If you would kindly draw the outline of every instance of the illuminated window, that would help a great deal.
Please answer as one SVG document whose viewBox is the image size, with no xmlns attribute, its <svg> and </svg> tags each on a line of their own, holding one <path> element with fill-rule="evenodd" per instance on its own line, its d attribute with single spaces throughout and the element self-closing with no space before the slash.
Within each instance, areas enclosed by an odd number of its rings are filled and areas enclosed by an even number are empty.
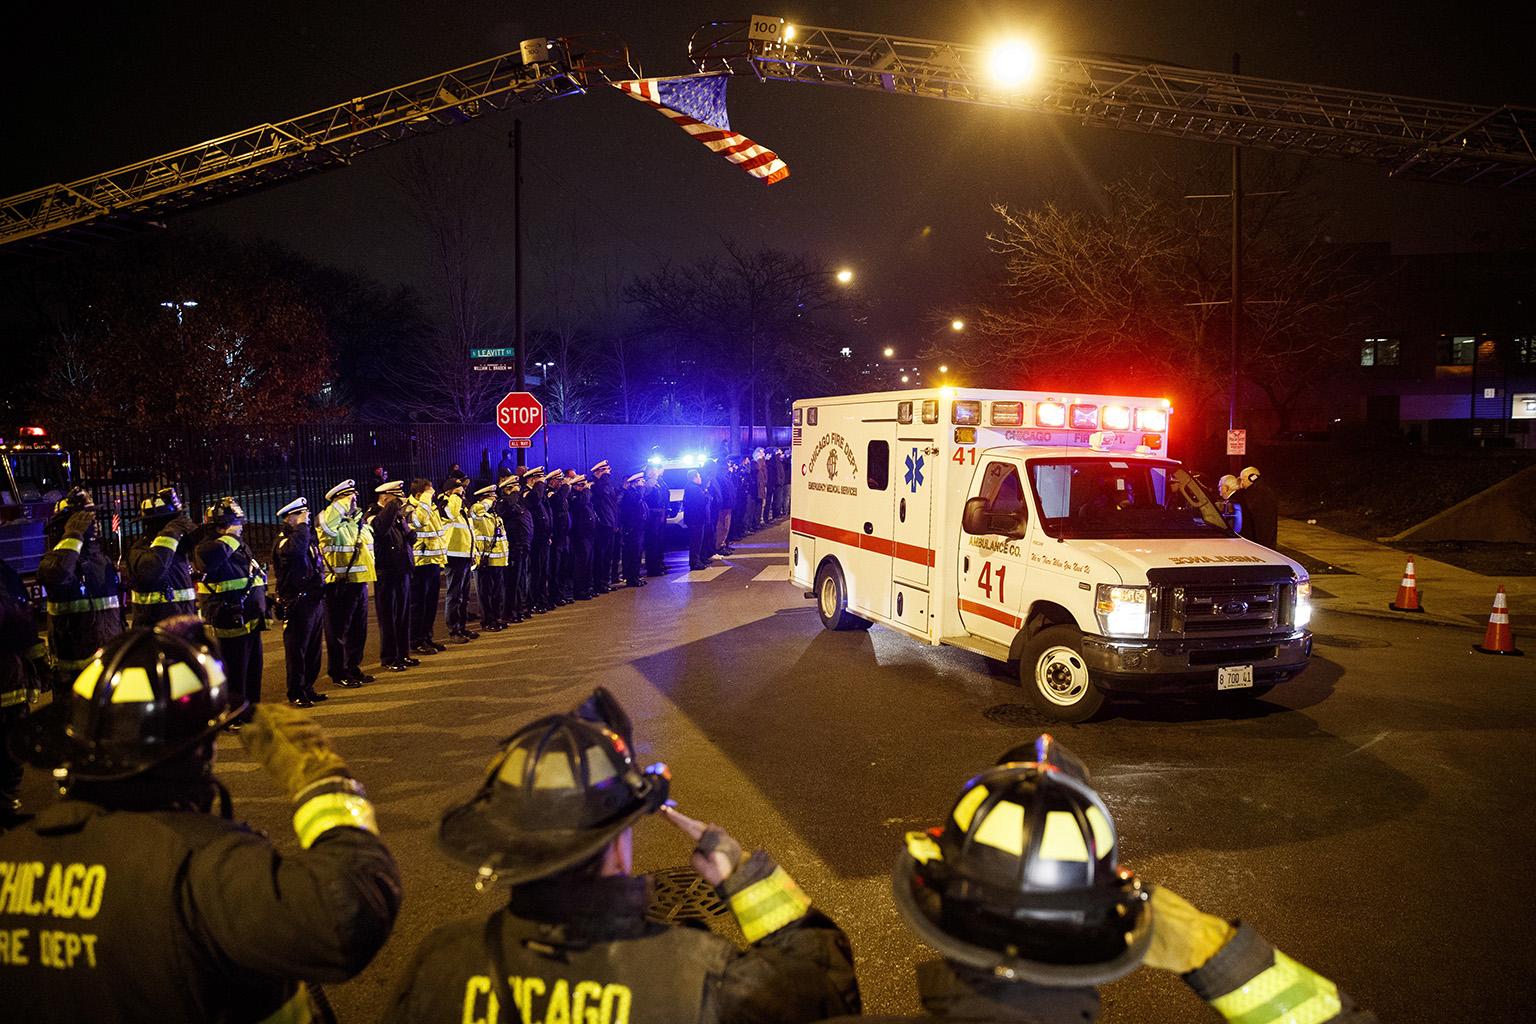
<svg viewBox="0 0 1536 1024">
<path fill-rule="evenodd" d="M 1519 363 L 1526 365 L 1536 365 L 1536 338 L 1526 336 L 1513 338 L 1516 357 Z"/>
<path fill-rule="evenodd" d="M 1367 367 L 1375 365 L 1376 357 L 1376 339 L 1366 339 L 1362 345 L 1360 357 L 1360 366 Z"/>
<path fill-rule="evenodd" d="M 1440 365 L 1464 365 L 1469 366 L 1474 364 L 1476 352 L 1476 339 L 1472 336 L 1456 336 L 1442 339 L 1441 352 L 1439 361 Z"/>
<path fill-rule="evenodd" d="M 922 422 L 926 424 L 936 424 L 938 421 L 938 401 L 933 399 L 922 401 Z"/>
<path fill-rule="evenodd" d="M 1400 343 L 1397 339 L 1385 338 L 1366 338 L 1362 344 L 1360 362 L 1360 366 L 1394 366 L 1399 364 L 1400 354 Z"/>
<path fill-rule="evenodd" d="M 800 408 L 794 408 L 792 416 L 792 424 L 795 426 L 802 426 L 802 414 L 803 410 Z"/>
</svg>

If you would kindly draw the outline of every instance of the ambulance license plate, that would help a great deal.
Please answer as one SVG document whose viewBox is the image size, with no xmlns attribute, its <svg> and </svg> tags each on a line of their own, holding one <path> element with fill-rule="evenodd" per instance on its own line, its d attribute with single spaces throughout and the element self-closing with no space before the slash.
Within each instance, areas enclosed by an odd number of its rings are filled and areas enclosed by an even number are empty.
<svg viewBox="0 0 1536 1024">
<path fill-rule="evenodd" d="M 1218 668 L 1217 685 L 1218 691 L 1245 688 L 1251 688 L 1253 684 L 1253 665 L 1243 665 Z"/>
</svg>

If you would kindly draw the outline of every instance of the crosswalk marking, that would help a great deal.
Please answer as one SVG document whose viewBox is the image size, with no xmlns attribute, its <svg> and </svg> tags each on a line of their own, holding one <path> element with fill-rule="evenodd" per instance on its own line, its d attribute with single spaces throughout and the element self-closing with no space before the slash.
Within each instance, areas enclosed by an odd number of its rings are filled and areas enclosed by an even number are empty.
<svg viewBox="0 0 1536 1024">
<path fill-rule="evenodd" d="M 790 577 L 790 567 L 786 565 L 776 565 L 765 568 L 753 577 L 753 582 L 779 582 L 788 581 Z"/>
<path fill-rule="evenodd" d="M 674 582 L 679 583 L 700 583 L 709 582 L 729 571 L 731 567 L 727 566 L 714 566 L 699 570 L 691 571 L 677 578 Z"/>
</svg>

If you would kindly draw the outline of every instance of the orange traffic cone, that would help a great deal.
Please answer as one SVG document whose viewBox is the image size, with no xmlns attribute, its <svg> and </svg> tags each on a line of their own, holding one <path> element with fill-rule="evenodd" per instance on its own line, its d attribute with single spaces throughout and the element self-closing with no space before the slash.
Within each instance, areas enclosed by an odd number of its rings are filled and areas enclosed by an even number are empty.
<svg viewBox="0 0 1536 1024">
<path fill-rule="evenodd" d="M 1473 650 L 1487 654 L 1521 656 L 1523 652 L 1515 648 L 1508 612 L 1505 588 L 1500 585 L 1495 596 L 1492 609 L 1482 645 L 1473 645 Z"/>
<path fill-rule="evenodd" d="M 1388 605 L 1391 610 L 1421 613 L 1426 610 L 1420 605 L 1413 558 L 1411 556 L 1406 564 L 1402 580 L 1395 600 Z"/>
</svg>

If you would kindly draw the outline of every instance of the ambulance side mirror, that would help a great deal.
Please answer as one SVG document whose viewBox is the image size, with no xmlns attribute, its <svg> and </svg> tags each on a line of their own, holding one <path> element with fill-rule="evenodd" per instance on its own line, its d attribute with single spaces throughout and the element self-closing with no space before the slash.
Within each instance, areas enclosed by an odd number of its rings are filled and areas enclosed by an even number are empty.
<svg viewBox="0 0 1536 1024">
<path fill-rule="evenodd" d="M 996 513 L 991 510 L 986 499 L 978 495 L 967 500 L 962 514 L 962 527 L 965 533 L 973 535 L 999 535 L 1012 538 L 1022 536 L 1023 524 L 1019 516 L 1006 513 Z"/>
</svg>

